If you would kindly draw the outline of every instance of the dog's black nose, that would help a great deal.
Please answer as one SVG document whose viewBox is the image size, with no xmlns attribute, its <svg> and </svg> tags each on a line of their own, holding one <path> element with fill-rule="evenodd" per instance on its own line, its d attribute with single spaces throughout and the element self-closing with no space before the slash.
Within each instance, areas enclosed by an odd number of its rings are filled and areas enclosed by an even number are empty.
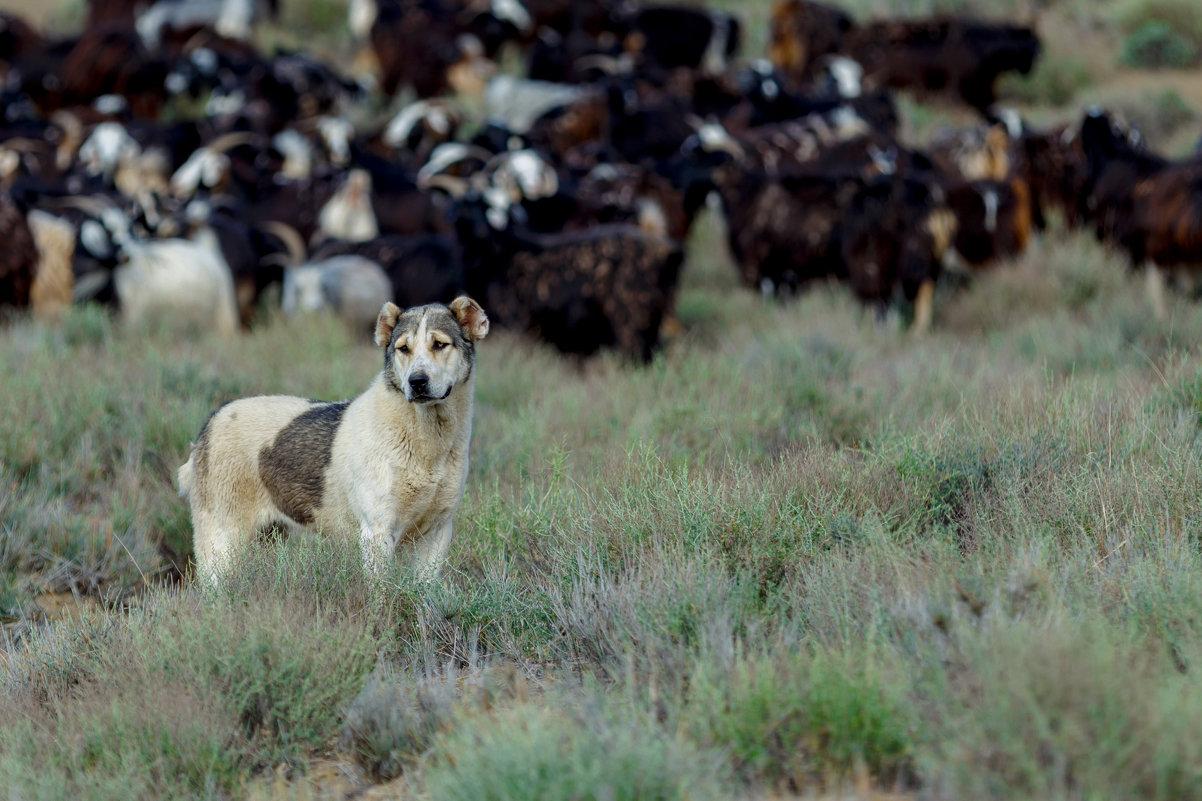
<svg viewBox="0 0 1202 801">
<path fill-rule="evenodd" d="M 417 393 L 423 393 L 427 391 L 428 387 L 428 377 L 423 373 L 417 373 L 409 376 L 409 384 L 412 390 Z"/>
</svg>

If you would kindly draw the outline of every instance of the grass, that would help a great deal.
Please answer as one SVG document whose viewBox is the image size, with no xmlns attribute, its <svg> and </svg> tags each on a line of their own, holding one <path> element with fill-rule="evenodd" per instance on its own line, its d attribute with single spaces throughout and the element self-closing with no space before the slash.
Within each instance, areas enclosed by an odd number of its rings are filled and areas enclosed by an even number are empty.
<svg viewBox="0 0 1202 801">
<path fill-rule="evenodd" d="M 1129 66 L 1151 68 L 1169 68 L 1184 69 L 1196 63 L 1198 58 L 1198 47 L 1187 38 L 1178 34 L 1166 23 L 1158 21 L 1151 21 L 1142 25 L 1125 40 L 1120 58 L 1121 63 Z"/>
<path fill-rule="evenodd" d="M 604 707 L 564 711 L 564 702 L 544 705 L 523 704 L 480 719 L 469 719 L 438 743 L 434 764 L 425 779 L 431 796 L 449 801 L 498 801 L 521 798 L 550 801 L 569 798 L 584 801 L 678 801 L 729 797 L 714 758 L 665 735 L 655 723 L 629 711 L 620 715 Z"/>
<path fill-rule="evenodd" d="M 916 341 L 873 319 L 837 288 L 820 288 L 792 304 L 767 303 L 739 288 L 712 222 L 702 223 L 680 299 L 685 332 L 646 369 L 606 356 L 580 367 L 502 331 L 481 346 L 473 461 L 447 569 L 439 587 L 420 587 L 400 572 L 378 586 L 363 578 L 352 540 L 262 542 L 219 595 L 173 580 L 170 565 L 187 561 L 189 521 L 171 482 L 209 410 L 235 395 L 274 391 L 337 399 L 357 393 L 380 367 L 376 352 L 331 321 L 270 320 L 229 349 L 214 341 L 129 329 L 85 308 L 50 329 L 19 321 L 4 331 L 0 365 L 11 376 L 0 437 L 3 525 L 0 571 L 8 642 L 0 662 L 0 781 L 24 798 L 236 798 L 283 771 L 298 776 L 331 753 L 369 781 L 399 777 L 428 798 L 706 798 L 872 786 L 945 798 L 1101 797 L 1195 798 L 1202 711 L 1189 678 L 1202 654 L 1199 543 L 1202 539 L 1202 309 L 1179 297 L 1166 324 L 1149 315 L 1140 279 L 1091 239 L 1051 232 L 1018 261 L 981 274 L 965 289 L 940 289 L 934 332 Z M 54 624 L 38 617 L 37 595 L 69 586 L 109 605 Z"/>
<path fill-rule="evenodd" d="M 1090 237 L 1048 232 L 1019 260 L 976 275 L 966 288 L 940 287 L 933 332 L 917 340 L 861 310 L 840 287 L 821 287 L 792 304 L 768 302 L 739 287 L 716 220 L 705 219 L 691 245 L 677 312 L 685 331 L 646 369 L 607 355 L 580 366 L 501 330 L 481 345 L 471 471 L 442 582 L 424 587 L 400 571 L 375 584 L 362 575 L 352 539 L 265 541 L 250 549 L 220 593 L 200 589 L 187 572 L 191 524 L 173 477 L 209 412 L 228 399 L 263 392 L 340 399 L 360 393 L 381 366 L 377 351 L 332 320 L 269 319 L 230 347 L 214 340 L 122 326 L 95 308 L 77 308 L 51 328 L 21 318 L 0 332 L 5 411 L 0 424 L 0 781 L 14 799 L 323 798 L 323 765 L 383 794 L 444 799 L 873 797 L 1194 799 L 1202 795 L 1202 702 L 1193 680 L 1202 656 L 1202 307 L 1179 295 L 1166 323 L 1150 315 L 1141 279 Z M 1039 70 L 1003 93 L 1048 109 L 1107 88 L 1095 61 L 1112 53 L 1066 52 L 1058 34 Z M 1128 35 L 1151 19 L 1188 31 L 1194 5 L 1061 3 L 1057 13 L 1103 22 Z M 310 0 L 263 36 L 290 47 L 341 21 L 339 4 Z M 1140 94 L 1141 108 L 1169 134 L 1194 118 L 1187 98 L 1167 90 Z M 857 17 L 981 6 L 979 2 L 848 2 Z M 61 620 L 42 610 L 46 593 L 75 593 L 90 601 Z M 944 122 L 944 113 L 905 102 L 906 124 L 917 134 Z M 762 52 L 768 4 L 748 9 L 748 54 Z M 318 43 L 332 54 L 350 46 L 343 31 Z"/>
<path fill-rule="evenodd" d="M 1016 73 L 1008 73 L 999 80 L 999 95 L 1011 102 L 1017 101 L 1024 104 L 1060 107 L 1072 105 L 1078 93 L 1092 85 L 1094 78 L 1089 68 L 1076 57 L 1050 54 L 1039 59 L 1030 73 L 1023 75 Z"/>
<path fill-rule="evenodd" d="M 896 782 L 910 774 L 908 761 L 916 739 L 916 722 L 899 687 L 885 688 L 882 672 L 868 655 L 854 654 L 837 660 L 822 652 L 812 656 L 766 654 L 737 657 L 716 672 L 714 663 L 703 664 L 689 686 L 691 703 L 684 708 L 688 729 L 698 741 L 728 750 L 732 764 L 745 779 L 787 784 L 796 789 L 831 775 L 849 774 L 856 768 L 864 768 L 883 781 Z"/>
<path fill-rule="evenodd" d="M 1104 10 L 1103 14 L 1118 25 L 1128 34 L 1134 34 L 1151 23 L 1160 23 L 1166 26 L 1172 31 L 1194 45 L 1202 44 L 1202 12 L 1197 5 L 1186 0 L 1120 0 L 1113 3 Z"/>
</svg>

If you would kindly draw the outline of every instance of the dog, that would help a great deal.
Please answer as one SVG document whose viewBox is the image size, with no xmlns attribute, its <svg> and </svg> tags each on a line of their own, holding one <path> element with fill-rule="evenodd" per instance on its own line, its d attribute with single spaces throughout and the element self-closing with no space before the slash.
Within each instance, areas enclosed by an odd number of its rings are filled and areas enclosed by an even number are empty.
<svg viewBox="0 0 1202 801">
<path fill-rule="evenodd" d="M 357 530 L 365 568 L 375 576 L 401 551 L 421 577 L 436 579 L 452 537 L 452 518 L 461 500 L 467 473 L 475 378 L 475 345 L 488 335 L 490 320 L 477 302 L 463 295 L 447 305 L 433 304 L 402 310 L 386 301 L 375 324 L 374 343 L 383 350 L 384 367 L 365 392 L 350 401 L 328 403 L 287 396 L 259 396 L 230 401 L 211 415 L 177 474 L 180 494 L 190 500 L 196 567 L 200 579 L 215 586 L 237 552 L 258 532 L 270 526 L 328 535 Z"/>
</svg>

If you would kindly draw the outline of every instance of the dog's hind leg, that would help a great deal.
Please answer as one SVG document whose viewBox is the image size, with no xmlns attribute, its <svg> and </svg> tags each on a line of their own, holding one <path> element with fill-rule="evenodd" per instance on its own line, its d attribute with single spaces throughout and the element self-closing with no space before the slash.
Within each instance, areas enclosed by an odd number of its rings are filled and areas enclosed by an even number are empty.
<svg viewBox="0 0 1202 801">
<path fill-rule="evenodd" d="M 193 514 L 194 526 L 194 554 L 197 578 L 207 587 L 214 589 L 219 586 L 222 576 L 230 569 L 234 553 L 237 548 L 250 540 L 248 535 L 236 533 L 236 527 L 230 527 L 214 520 L 212 515 L 201 512 Z"/>
</svg>

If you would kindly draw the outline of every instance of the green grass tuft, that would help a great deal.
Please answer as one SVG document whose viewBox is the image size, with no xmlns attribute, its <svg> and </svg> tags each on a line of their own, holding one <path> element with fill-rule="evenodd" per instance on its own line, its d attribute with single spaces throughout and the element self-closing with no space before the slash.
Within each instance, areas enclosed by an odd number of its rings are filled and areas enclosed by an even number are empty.
<svg viewBox="0 0 1202 801">
<path fill-rule="evenodd" d="M 899 687 L 885 685 L 882 672 L 869 658 L 789 655 L 739 658 L 727 668 L 715 671 L 713 665 L 704 665 L 690 683 L 690 698 L 684 713 L 687 727 L 700 742 L 729 750 L 733 764 L 746 781 L 775 783 L 785 782 L 799 789 L 835 777 L 849 778 L 860 769 L 867 769 L 873 777 L 887 785 L 907 779 L 916 742 L 915 721 Z"/>
<path fill-rule="evenodd" d="M 439 740 L 433 765 L 424 782 L 432 796 L 449 801 L 511 801 L 542 799 L 579 799 L 583 801 L 675 801 L 726 797 L 713 758 L 686 746 L 637 716 L 620 715 L 608 710 L 571 710 L 523 705 L 498 713 L 494 719 L 465 719 L 454 731 Z"/>
<path fill-rule="evenodd" d="M 1199 50 L 1196 44 L 1170 27 L 1167 23 L 1159 21 L 1149 21 L 1137 28 L 1124 42 L 1119 62 L 1127 66 L 1150 68 L 1167 68 L 1184 69 L 1196 63 L 1199 56 Z"/>
</svg>

